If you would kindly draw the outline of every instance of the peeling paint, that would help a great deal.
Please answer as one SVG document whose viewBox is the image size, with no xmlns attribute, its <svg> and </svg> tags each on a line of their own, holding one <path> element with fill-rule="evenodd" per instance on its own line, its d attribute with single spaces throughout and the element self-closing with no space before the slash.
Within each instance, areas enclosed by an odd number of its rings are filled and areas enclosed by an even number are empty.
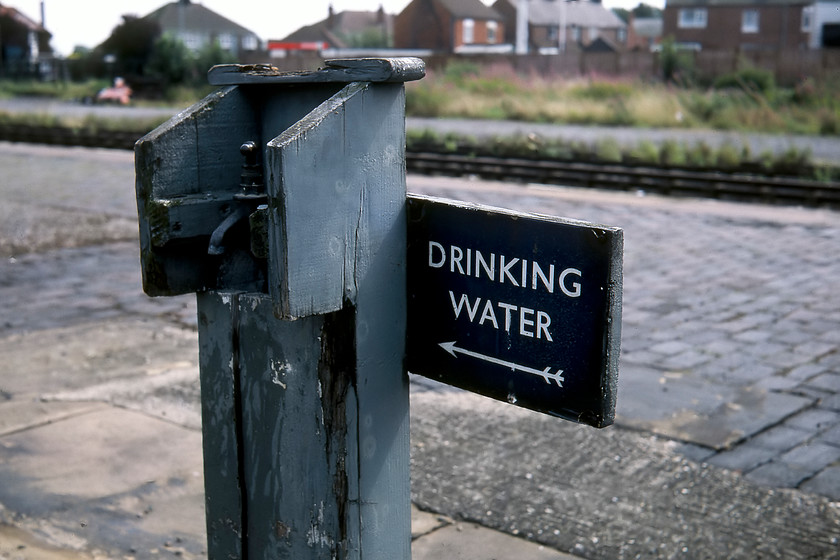
<svg viewBox="0 0 840 560">
<path fill-rule="evenodd" d="M 281 378 L 285 378 L 286 374 L 291 371 L 292 367 L 291 363 L 287 361 L 283 362 L 275 359 L 270 359 L 270 365 L 272 374 L 271 379 L 272 383 L 279 386 L 285 390 L 287 387 L 286 383 L 281 380 Z"/>
</svg>

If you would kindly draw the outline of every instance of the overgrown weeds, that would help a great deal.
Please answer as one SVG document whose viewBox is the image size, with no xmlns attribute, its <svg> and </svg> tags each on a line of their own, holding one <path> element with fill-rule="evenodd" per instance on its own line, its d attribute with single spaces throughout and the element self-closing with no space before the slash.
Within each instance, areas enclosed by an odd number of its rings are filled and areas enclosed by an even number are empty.
<svg viewBox="0 0 840 560">
<path fill-rule="evenodd" d="M 429 71 L 424 80 L 407 84 L 407 115 L 427 117 L 497 119 L 564 124 L 613 125 L 666 128 L 701 128 L 758 132 L 832 135 L 840 133 L 840 76 L 830 76 L 822 80 L 806 78 L 792 88 L 779 87 L 769 72 L 744 65 L 742 69 L 723 76 L 707 87 L 683 87 L 673 84 L 643 82 L 639 80 L 596 77 L 569 79 L 517 74 L 508 68 L 460 62 L 450 65 L 440 72 Z"/>
<path fill-rule="evenodd" d="M 591 144 L 544 138 L 534 134 L 512 137 L 478 138 L 450 133 L 441 135 L 429 129 L 411 130 L 407 134 L 407 147 L 408 151 L 448 153 L 472 156 L 486 156 L 549 160 L 563 162 L 589 162 L 670 168 L 714 170 L 729 173 L 793 176 L 824 181 L 840 181 L 840 168 L 815 164 L 809 149 L 790 148 L 781 154 L 762 153 L 755 157 L 748 145 L 740 146 L 725 144 L 715 147 L 703 142 L 691 145 L 668 139 L 658 145 L 646 139 L 632 146 L 622 146 L 613 139 L 603 139 Z"/>
</svg>

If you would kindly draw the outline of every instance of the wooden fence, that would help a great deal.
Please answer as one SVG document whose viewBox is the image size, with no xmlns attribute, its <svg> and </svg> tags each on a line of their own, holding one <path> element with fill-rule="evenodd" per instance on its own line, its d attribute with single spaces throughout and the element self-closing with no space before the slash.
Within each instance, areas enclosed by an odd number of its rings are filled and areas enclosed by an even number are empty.
<svg viewBox="0 0 840 560">
<path fill-rule="evenodd" d="M 607 52 L 572 52 L 554 55 L 435 55 L 423 57 L 429 71 L 439 71 L 452 61 L 467 61 L 482 65 L 507 66 L 518 73 L 560 77 L 607 76 L 638 77 L 644 79 L 659 79 L 662 75 L 660 53 L 630 51 L 617 53 Z M 823 78 L 830 74 L 840 74 L 840 48 L 802 51 L 796 50 L 770 52 L 750 51 L 685 51 L 678 54 L 696 78 L 702 81 L 711 81 L 716 77 L 741 68 L 746 64 L 771 71 L 780 85 L 792 85 L 806 77 Z M 313 53 L 304 53 L 270 61 L 281 70 L 315 69 L 323 64 L 322 59 Z M 387 51 L 378 50 L 371 56 L 390 56 Z"/>
</svg>

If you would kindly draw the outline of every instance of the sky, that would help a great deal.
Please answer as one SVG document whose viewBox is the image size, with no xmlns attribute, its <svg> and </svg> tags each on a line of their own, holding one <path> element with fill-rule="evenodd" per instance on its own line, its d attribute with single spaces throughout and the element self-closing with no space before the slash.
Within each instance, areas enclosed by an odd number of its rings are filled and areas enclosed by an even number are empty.
<svg viewBox="0 0 840 560">
<path fill-rule="evenodd" d="M 305 0 L 297 2 L 290 0 L 192 0 L 254 32 L 263 40 L 282 38 L 299 28 L 326 19 L 330 3 L 336 12 L 347 10 L 375 11 L 381 4 L 387 13 L 398 14 L 411 0 Z M 93 47 L 104 41 L 121 21 L 123 14 L 145 15 L 165 4 L 168 0 L 43 0 L 45 7 L 45 26 L 53 35 L 51 46 L 60 55 L 69 55 L 77 45 Z M 35 21 L 40 21 L 40 0 L 0 0 L 4 5 L 14 7 Z M 640 0 L 602 0 L 606 8 L 621 7 L 629 9 L 637 5 Z M 660 7 L 664 6 L 664 0 L 645 0 L 649 4 Z M 491 0 L 482 0 L 491 5 Z"/>
</svg>

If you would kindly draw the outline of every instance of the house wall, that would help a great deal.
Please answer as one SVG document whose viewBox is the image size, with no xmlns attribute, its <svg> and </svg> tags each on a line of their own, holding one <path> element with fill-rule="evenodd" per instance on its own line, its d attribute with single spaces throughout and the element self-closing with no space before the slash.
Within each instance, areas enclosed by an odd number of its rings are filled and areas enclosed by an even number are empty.
<svg viewBox="0 0 840 560">
<path fill-rule="evenodd" d="M 394 42 L 395 48 L 415 49 L 430 49 L 438 51 L 452 51 L 454 25 L 448 12 L 437 2 L 433 0 L 414 0 L 394 19 Z"/>
<path fill-rule="evenodd" d="M 753 4 L 741 6 L 729 6 L 699 5 L 695 7 L 707 9 L 707 25 L 703 28 L 679 28 L 679 11 L 690 6 L 666 6 L 663 16 L 663 36 L 673 36 L 678 43 L 697 43 L 705 50 L 709 49 L 774 50 L 807 48 L 809 34 L 802 32 L 802 5 L 770 5 Z M 757 10 L 759 14 L 759 31 L 755 33 L 746 33 L 742 31 L 742 15 L 745 10 Z"/>
<path fill-rule="evenodd" d="M 493 44 L 500 44 L 504 43 L 504 31 L 505 27 L 502 21 L 497 21 L 497 27 L 495 40 L 491 43 L 488 40 L 488 20 L 473 20 L 473 40 L 469 43 L 464 42 L 464 34 L 465 20 L 460 19 L 454 22 L 454 48 L 460 47 L 466 44 L 476 45 Z"/>
<path fill-rule="evenodd" d="M 427 69 L 431 71 L 443 71 L 449 63 L 455 60 L 490 65 L 497 71 L 506 64 L 517 74 L 539 76 L 545 78 L 559 76 L 569 78 L 584 76 L 622 76 L 632 79 L 660 79 L 662 75 L 660 53 L 644 51 L 627 51 L 614 53 L 569 51 L 563 54 L 547 56 L 535 54 L 523 55 L 459 55 L 443 54 L 424 57 Z M 773 72 L 779 85 L 791 86 L 801 82 L 803 76 L 809 76 L 818 80 L 835 75 L 840 71 L 840 49 L 822 50 L 754 51 L 727 50 L 723 51 L 706 50 L 688 54 L 697 77 L 701 81 L 711 81 L 721 74 L 731 72 L 743 66 L 745 59 L 753 66 Z"/>
<path fill-rule="evenodd" d="M 809 43 L 810 48 L 815 49 L 821 48 L 823 43 L 823 25 L 840 23 L 840 4 L 836 1 L 826 1 L 822 2 L 817 2 L 814 6 L 813 24 L 811 36 Z"/>
</svg>

